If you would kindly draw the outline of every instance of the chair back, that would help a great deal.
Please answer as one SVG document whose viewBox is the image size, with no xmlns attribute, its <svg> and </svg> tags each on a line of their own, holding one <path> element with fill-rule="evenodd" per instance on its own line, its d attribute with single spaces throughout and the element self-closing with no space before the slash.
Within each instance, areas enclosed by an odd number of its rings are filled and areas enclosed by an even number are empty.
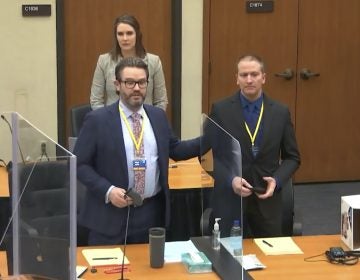
<svg viewBox="0 0 360 280">
<path fill-rule="evenodd" d="M 81 105 L 75 106 L 70 110 L 71 118 L 71 136 L 76 137 L 78 137 L 79 133 L 83 123 L 85 117 L 87 113 L 88 113 L 92 110 L 90 104 L 85 104 Z"/>
<path fill-rule="evenodd" d="M 69 180 L 68 165 L 67 161 L 45 161 L 37 163 L 36 168 L 33 168 L 33 164 L 19 164 L 19 182 L 22 187 L 26 186 L 26 190 L 22 196 L 20 205 L 21 214 L 21 218 L 41 235 L 52 237 L 61 237 L 68 238 L 69 230 L 67 221 L 69 220 Z"/>
<path fill-rule="evenodd" d="M 292 179 L 290 179 L 282 186 L 281 190 L 282 200 L 282 229 L 283 235 L 288 236 L 292 236 L 293 234 L 294 220 L 294 190 L 292 182 Z"/>
</svg>

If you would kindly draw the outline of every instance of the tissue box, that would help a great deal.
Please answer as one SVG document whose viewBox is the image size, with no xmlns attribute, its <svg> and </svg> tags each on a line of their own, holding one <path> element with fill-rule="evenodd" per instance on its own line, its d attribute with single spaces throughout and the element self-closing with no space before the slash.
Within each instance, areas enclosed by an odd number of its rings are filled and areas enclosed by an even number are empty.
<svg viewBox="0 0 360 280">
<path fill-rule="evenodd" d="M 356 250 L 360 249 L 360 195 L 354 195 L 350 196 L 345 196 L 341 197 L 341 240 L 352 250 Z"/>
<path fill-rule="evenodd" d="M 181 256 L 182 262 L 185 266 L 187 269 L 189 273 L 204 273 L 211 272 L 212 270 L 212 264 L 203 252 L 197 252 L 193 253 L 183 253 Z"/>
</svg>

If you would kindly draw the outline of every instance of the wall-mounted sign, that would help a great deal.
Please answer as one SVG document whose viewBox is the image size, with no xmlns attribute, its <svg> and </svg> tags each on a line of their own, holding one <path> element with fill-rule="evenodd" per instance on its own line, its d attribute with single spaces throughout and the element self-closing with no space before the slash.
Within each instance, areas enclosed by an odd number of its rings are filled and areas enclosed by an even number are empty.
<svg viewBox="0 0 360 280">
<path fill-rule="evenodd" d="M 246 12 L 249 13 L 268 13 L 273 12 L 274 5 L 274 1 L 273 0 L 267 1 L 263 1 L 259 0 L 261 1 L 246 1 Z"/>
<path fill-rule="evenodd" d="M 51 16 L 51 5 L 49 4 L 43 4 L 39 5 L 22 5 L 22 14 L 24 17 L 43 16 Z"/>
</svg>

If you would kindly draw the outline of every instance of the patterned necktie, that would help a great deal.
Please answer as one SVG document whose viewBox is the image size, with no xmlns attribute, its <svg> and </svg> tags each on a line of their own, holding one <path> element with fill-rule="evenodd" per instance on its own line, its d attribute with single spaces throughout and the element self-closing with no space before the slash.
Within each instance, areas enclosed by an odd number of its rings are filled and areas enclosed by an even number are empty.
<svg viewBox="0 0 360 280">
<path fill-rule="evenodd" d="M 135 189 L 138 193 L 142 195 L 144 194 L 145 184 L 145 168 L 140 168 L 142 169 L 135 169 L 134 171 L 134 175 Z M 141 127 L 141 115 L 138 113 L 132 113 L 131 117 L 133 121 L 133 133 L 137 142 L 139 140 L 142 128 Z M 134 149 L 134 158 L 137 159 L 144 159 L 144 150 L 143 139 L 142 139 L 139 150 Z"/>
</svg>

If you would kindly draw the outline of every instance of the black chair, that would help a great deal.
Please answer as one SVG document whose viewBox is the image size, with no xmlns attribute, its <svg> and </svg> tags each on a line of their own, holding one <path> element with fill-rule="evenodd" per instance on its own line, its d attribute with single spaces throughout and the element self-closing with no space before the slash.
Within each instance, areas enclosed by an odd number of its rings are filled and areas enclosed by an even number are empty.
<svg viewBox="0 0 360 280">
<path fill-rule="evenodd" d="M 28 233 L 33 236 L 44 235 L 48 237 L 63 238 L 68 238 L 69 234 L 69 228 L 67 222 L 69 218 L 69 169 L 67 160 L 61 160 L 57 161 L 43 161 L 36 163 L 32 163 L 18 164 L 20 193 L 25 188 L 19 204 L 19 210 L 22 224 Z"/>
<path fill-rule="evenodd" d="M 70 228 L 69 223 L 70 215 L 70 192 L 69 165 L 67 160 L 58 160 L 56 161 L 46 161 L 26 163 L 20 163 L 17 165 L 19 174 L 18 178 L 19 186 L 19 202 L 16 210 L 19 214 L 19 253 L 21 265 L 21 273 L 34 274 L 41 274 L 58 279 L 67 279 L 68 273 L 64 268 L 68 267 L 68 249 L 70 245 Z M 8 257 L 9 271 L 11 271 L 12 265 L 12 236 L 10 231 L 6 242 L 10 252 Z M 12 172 L 9 172 L 9 180 L 10 186 L 12 186 Z M 10 195 L 12 195 L 12 187 L 9 187 L 11 191 Z"/>
<path fill-rule="evenodd" d="M 68 216 L 69 212 L 69 169 L 67 160 L 59 160 L 57 161 L 47 161 L 37 162 L 35 169 L 33 163 L 19 164 L 19 185 L 23 187 L 27 184 L 26 189 L 19 205 L 19 211 L 21 211 L 21 228 L 31 236 L 40 236 L 45 235 L 49 237 L 62 238 L 69 238 Z M 77 182 L 77 213 L 79 214 L 85 196 L 86 188 L 79 182 Z M 77 239 L 79 247 L 87 245 L 87 230 L 78 225 L 77 232 Z M 10 186 L 12 183 L 12 176 L 10 171 L 9 178 Z"/>
<path fill-rule="evenodd" d="M 294 236 L 302 235 L 302 226 L 301 222 L 295 221 L 294 200 L 294 187 L 292 183 L 292 182 L 291 178 L 282 188 L 281 193 L 282 191 L 282 202 L 283 208 L 282 215 L 283 215 L 282 219 L 282 223 L 283 235 L 286 236 L 291 236 L 296 235 Z"/>
<path fill-rule="evenodd" d="M 84 119 L 87 113 L 88 113 L 92 110 L 90 104 L 85 104 L 72 107 L 70 111 L 71 119 L 71 133 L 72 137 L 69 137 L 69 149 L 72 153 L 78 136 L 80 132 Z M 86 246 L 88 238 L 88 229 L 78 224 L 77 229 L 77 246 Z M 81 182 L 77 181 L 77 194 L 78 212 L 79 214 L 86 192 L 86 188 Z"/>
<path fill-rule="evenodd" d="M 79 133 L 83 123 L 85 117 L 87 113 L 88 113 L 92 110 L 90 104 L 82 104 L 84 105 L 80 105 L 72 107 L 70 111 L 71 119 L 71 133 L 72 137 L 78 137 Z"/>
<path fill-rule="evenodd" d="M 302 235 L 302 226 L 301 222 L 295 222 L 294 217 L 295 216 L 294 209 L 294 189 L 291 178 L 287 183 L 282 186 L 282 207 L 283 205 L 282 214 L 282 232 L 283 236 L 293 236 Z M 200 229 L 203 235 L 211 235 L 214 222 L 214 216 L 213 218 L 212 208 L 207 208 L 203 213 L 200 222 Z"/>
</svg>

